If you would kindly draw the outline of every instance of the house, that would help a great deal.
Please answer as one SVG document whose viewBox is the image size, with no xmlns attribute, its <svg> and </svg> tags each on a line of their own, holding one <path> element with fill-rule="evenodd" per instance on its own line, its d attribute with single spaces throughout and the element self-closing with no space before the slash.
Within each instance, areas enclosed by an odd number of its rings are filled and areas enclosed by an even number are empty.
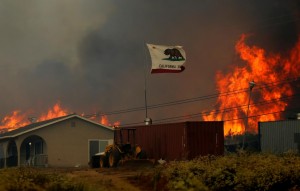
<svg viewBox="0 0 300 191">
<path fill-rule="evenodd" d="M 0 167 L 22 166 L 23 165 L 51 167 L 64 167 L 87 166 L 92 156 L 96 153 L 104 151 L 107 144 L 113 143 L 114 133 L 113 128 L 105 126 L 75 114 L 71 114 L 63 117 L 55 118 L 50 120 L 33 123 L 15 130 L 0 134 Z"/>
</svg>

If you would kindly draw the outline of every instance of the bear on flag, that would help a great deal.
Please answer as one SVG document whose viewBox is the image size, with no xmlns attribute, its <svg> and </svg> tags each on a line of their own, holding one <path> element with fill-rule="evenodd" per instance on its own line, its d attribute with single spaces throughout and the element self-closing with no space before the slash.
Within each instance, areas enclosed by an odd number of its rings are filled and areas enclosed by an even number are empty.
<svg viewBox="0 0 300 191">
<path fill-rule="evenodd" d="M 147 44 L 147 46 L 149 50 L 152 62 L 151 73 L 177 73 L 181 72 L 185 69 L 184 64 L 186 60 L 186 56 L 185 52 L 182 47 L 183 46 L 169 46 L 159 45 Z"/>
</svg>

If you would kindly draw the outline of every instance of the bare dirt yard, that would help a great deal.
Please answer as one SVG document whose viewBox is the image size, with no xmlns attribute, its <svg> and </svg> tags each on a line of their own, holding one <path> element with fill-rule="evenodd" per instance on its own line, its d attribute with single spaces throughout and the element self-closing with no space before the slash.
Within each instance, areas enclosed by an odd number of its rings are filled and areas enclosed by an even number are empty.
<svg viewBox="0 0 300 191">
<path fill-rule="evenodd" d="M 155 167 L 151 166 L 144 167 L 142 166 L 131 166 L 125 167 L 122 166 L 114 168 L 79 168 L 57 169 L 49 169 L 46 171 L 63 174 L 71 178 L 75 182 L 81 182 L 89 186 L 93 190 L 97 190 L 120 191 L 120 190 L 127 191 L 139 191 L 167 190 L 156 182 L 155 183 L 154 175 Z"/>
<path fill-rule="evenodd" d="M 161 184 L 161 179 L 157 172 L 158 166 L 154 166 L 153 163 L 146 165 L 141 165 L 135 162 L 129 165 L 122 165 L 115 168 L 97 168 L 83 167 L 61 168 L 55 168 L 51 167 L 43 168 L 21 167 L 15 167 L 0 169 L 0 191 L 15 190 L 46 191 L 54 191 L 58 190 L 63 191 L 75 190 L 82 191 L 136 191 L 144 190 L 142 191 L 165 190 L 166 184 Z"/>
</svg>

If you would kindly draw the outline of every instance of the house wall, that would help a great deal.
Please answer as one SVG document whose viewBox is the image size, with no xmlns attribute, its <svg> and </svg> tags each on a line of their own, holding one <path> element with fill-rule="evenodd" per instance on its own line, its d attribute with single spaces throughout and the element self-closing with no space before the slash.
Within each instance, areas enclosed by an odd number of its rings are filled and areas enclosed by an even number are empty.
<svg viewBox="0 0 300 191">
<path fill-rule="evenodd" d="M 23 140 L 32 135 L 36 135 L 42 137 L 47 145 L 48 166 L 59 167 L 88 166 L 89 158 L 89 147 L 88 143 L 89 139 L 113 139 L 113 131 L 104 127 L 103 128 L 98 125 L 88 122 L 78 118 L 71 118 L 64 121 L 53 124 L 31 132 L 25 134 L 20 136 L 19 139 Z"/>
</svg>

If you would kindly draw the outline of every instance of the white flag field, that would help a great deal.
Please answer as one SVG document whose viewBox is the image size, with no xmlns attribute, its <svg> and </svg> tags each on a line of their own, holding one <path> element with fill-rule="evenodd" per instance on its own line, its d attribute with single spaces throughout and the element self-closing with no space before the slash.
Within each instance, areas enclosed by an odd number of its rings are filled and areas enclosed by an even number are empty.
<svg viewBox="0 0 300 191">
<path fill-rule="evenodd" d="M 184 63 L 185 65 L 186 58 L 186 54 L 182 47 L 183 46 L 169 46 L 159 45 L 147 44 L 147 46 L 149 50 L 152 62 L 151 73 L 177 73 L 182 72 L 185 68 Z"/>
</svg>

